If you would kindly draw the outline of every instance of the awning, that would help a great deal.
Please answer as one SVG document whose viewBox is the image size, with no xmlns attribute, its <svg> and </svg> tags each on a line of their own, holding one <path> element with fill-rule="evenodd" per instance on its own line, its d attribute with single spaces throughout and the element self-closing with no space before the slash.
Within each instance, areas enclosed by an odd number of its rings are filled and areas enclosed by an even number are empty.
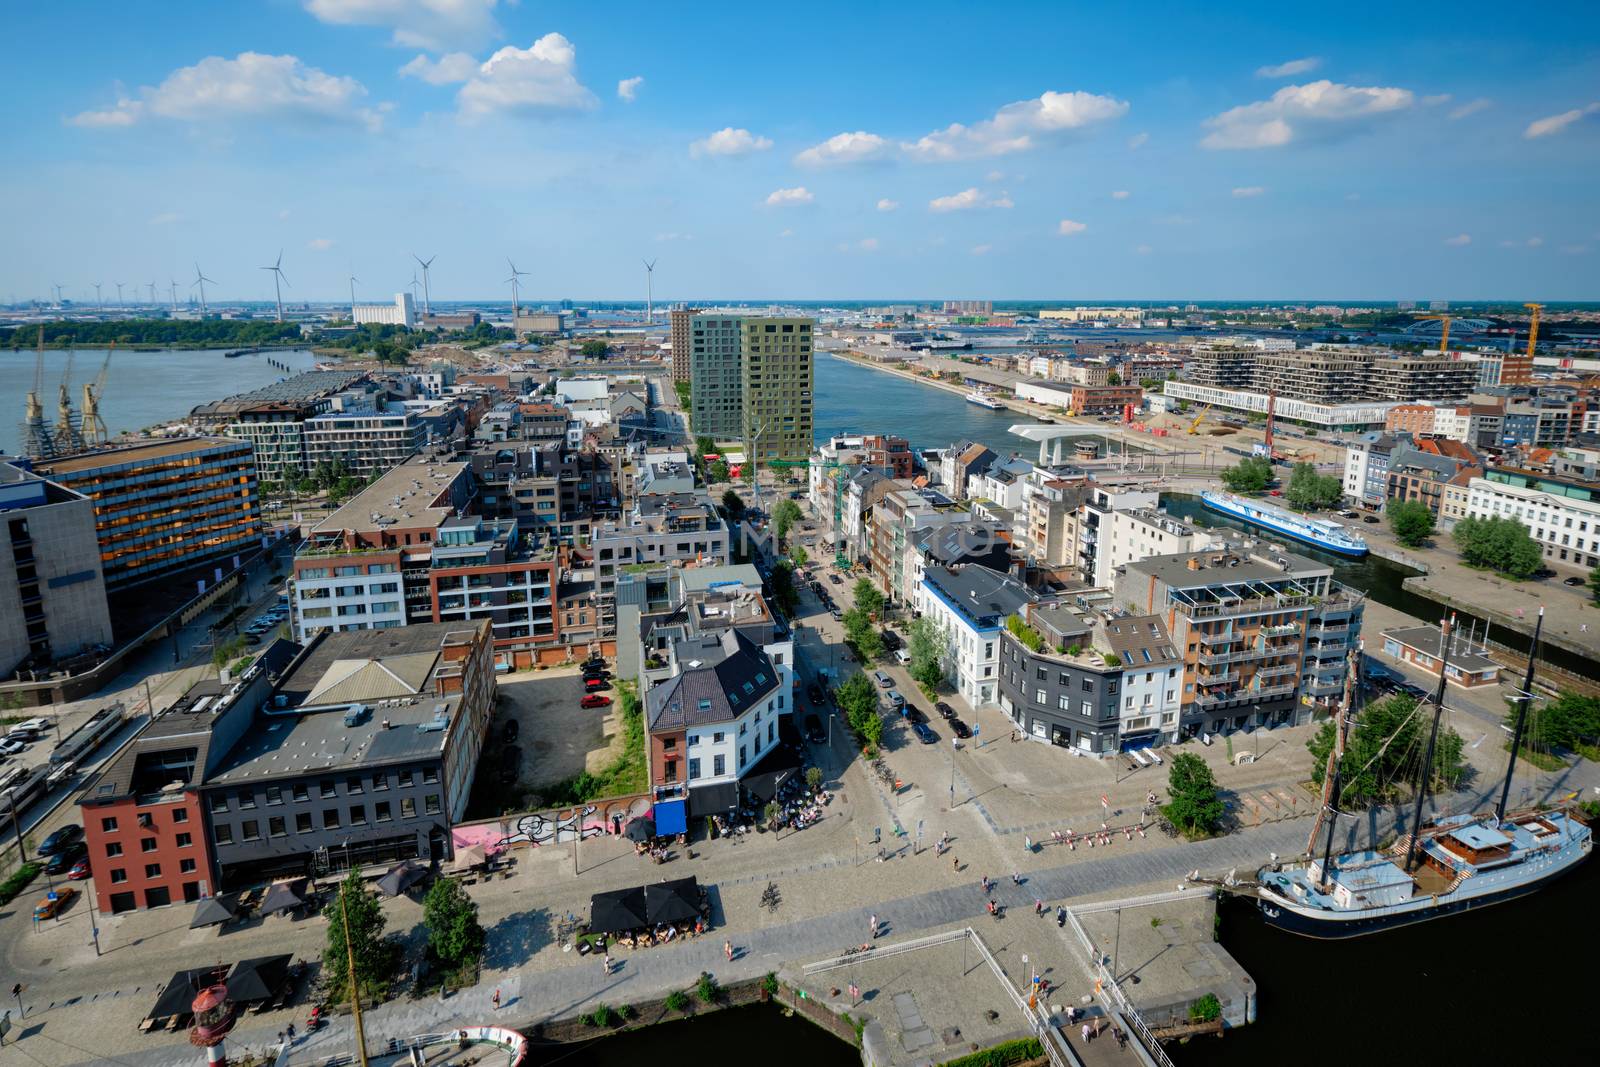
<svg viewBox="0 0 1600 1067">
<path fill-rule="evenodd" d="M 226 922 L 234 917 L 237 908 L 238 894 L 232 893 L 205 898 L 198 902 L 189 929 L 197 929 Z"/>
<path fill-rule="evenodd" d="M 225 980 L 229 999 L 237 1003 L 243 1003 L 271 999 L 281 992 L 288 977 L 292 956 L 288 954 L 239 961 L 231 968 Z"/>
<path fill-rule="evenodd" d="M 303 877 L 273 883 L 269 888 L 259 909 L 260 913 L 264 916 L 293 909 L 305 903 L 300 895 L 306 881 Z"/>
<path fill-rule="evenodd" d="M 650 884 L 644 887 L 646 919 L 650 924 L 671 923 L 691 920 L 699 915 L 700 889 L 695 876 L 672 881 Z"/>
<path fill-rule="evenodd" d="M 747 777 L 742 783 L 746 792 L 757 807 L 762 806 L 774 799 L 785 782 L 794 775 L 798 768 L 788 768 L 783 770 Z"/>
<path fill-rule="evenodd" d="M 157 1000 L 150 1012 L 150 1018 L 163 1019 L 190 1013 L 195 996 L 214 981 L 218 973 L 216 966 L 177 971 L 163 987 Z"/>
<path fill-rule="evenodd" d="M 738 802 L 738 784 L 733 782 L 691 786 L 689 796 L 689 813 L 693 818 L 714 815 L 726 815 L 736 810 Z"/>
<path fill-rule="evenodd" d="M 685 833 L 687 829 L 687 802 L 682 799 L 667 801 L 657 801 L 654 810 L 657 835 L 668 836 Z"/>
<path fill-rule="evenodd" d="M 401 895 L 412 885 L 425 876 L 427 868 L 414 860 L 405 860 L 391 868 L 377 881 L 378 889 L 388 896 L 393 897 Z"/>
<path fill-rule="evenodd" d="M 647 925 L 645 895 L 644 888 L 636 887 L 630 889 L 594 894 L 591 899 L 590 933 L 618 933 L 638 929 Z"/>
</svg>

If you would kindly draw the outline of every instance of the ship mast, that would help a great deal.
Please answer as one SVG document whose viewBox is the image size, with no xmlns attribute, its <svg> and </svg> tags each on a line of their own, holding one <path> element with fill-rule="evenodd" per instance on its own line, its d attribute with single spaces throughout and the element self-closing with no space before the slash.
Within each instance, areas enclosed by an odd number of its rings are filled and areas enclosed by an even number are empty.
<svg viewBox="0 0 1600 1067">
<path fill-rule="evenodd" d="M 1504 818 L 1518 751 L 1522 741 L 1527 713 L 1533 694 L 1531 687 L 1544 615 L 1544 608 L 1541 604 L 1530 647 L 1528 664 L 1523 683 L 1518 695 L 1517 710 L 1507 770 L 1495 816 L 1497 827 Z"/>
<path fill-rule="evenodd" d="M 1429 736 L 1419 774 L 1416 802 L 1412 822 L 1412 830 L 1404 869 L 1408 875 L 1415 865 L 1421 837 L 1421 824 L 1423 808 L 1432 774 L 1432 767 L 1439 725 L 1444 707 L 1443 703 L 1447 681 L 1448 660 L 1453 648 L 1453 623 L 1448 619 L 1440 619 L 1440 670 L 1438 686 L 1434 698 L 1435 708 Z"/>
<path fill-rule="evenodd" d="M 1356 649 L 1347 658 L 1347 671 L 1343 693 L 1335 715 L 1333 744 L 1330 749 L 1324 774 L 1322 805 L 1308 840 L 1307 853 L 1313 854 L 1325 819 L 1327 823 L 1327 835 L 1322 864 L 1322 878 L 1325 883 L 1331 878 L 1331 854 L 1342 787 L 1341 771 L 1350 721 L 1350 713 L 1360 686 L 1360 666 L 1364 650 L 1364 642 L 1358 641 Z"/>
</svg>

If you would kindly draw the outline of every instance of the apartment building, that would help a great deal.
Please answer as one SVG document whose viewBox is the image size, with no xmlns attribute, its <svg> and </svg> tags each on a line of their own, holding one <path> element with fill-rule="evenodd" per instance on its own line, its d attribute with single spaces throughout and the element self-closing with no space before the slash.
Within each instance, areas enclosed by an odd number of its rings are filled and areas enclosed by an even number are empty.
<svg viewBox="0 0 1600 1067">
<path fill-rule="evenodd" d="M 1541 547 L 1546 561 L 1553 566 L 1587 569 L 1600 565 L 1600 483 L 1569 476 L 1544 474 L 1524 469 L 1492 466 L 1469 482 L 1467 514 L 1477 518 L 1513 518 L 1523 523 Z"/>
<path fill-rule="evenodd" d="M 1142 403 L 1144 390 L 1138 385 L 1074 385 L 1070 394 L 1070 409 L 1080 415 L 1093 414 L 1109 414 L 1121 416 L 1129 405 L 1137 409 Z"/>
<path fill-rule="evenodd" d="M 669 342 L 671 346 L 672 368 L 672 377 L 674 382 L 690 382 L 692 378 L 692 356 L 693 320 L 700 310 L 692 308 L 674 308 L 669 313 Z"/>
<path fill-rule="evenodd" d="M 692 427 L 696 435 L 745 443 L 752 461 L 794 460 L 809 456 L 812 448 L 813 400 L 813 319 L 702 313 L 689 316 L 689 362 L 692 387 Z"/>
<path fill-rule="evenodd" d="M 108 590 L 131 586 L 226 555 L 245 551 L 258 545 L 263 530 L 252 444 L 227 437 L 193 437 L 161 440 L 85 453 L 36 464 L 39 475 L 93 502 L 103 577 Z"/>
<path fill-rule="evenodd" d="M 1023 480 L 1023 506 L 1019 510 L 1019 546 L 1038 565 L 1052 569 L 1072 564 L 1076 558 L 1078 536 L 1077 521 L 1080 506 L 1088 496 L 1092 479 L 1085 477 L 1066 478 L 1049 468 L 1037 467 Z"/>
<path fill-rule="evenodd" d="M 1159 509 L 1159 493 L 1136 484 L 1124 485 L 1091 483 L 1077 506 L 1074 525 L 1076 536 L 1074 562 L 1085 581 L 1091 581 L 1093 575 L 1110 573 L 1113 568 L 1101 562 L 1106 553 L 1104 544 L 1116 513 L 1139 509 L 1151 511 Z"/>
<path fill-rule="evenodd" d="M 1260 352 L 1257 348 L 1228 343 L 1202 343 L 1191 348 L 1184 374 L 1184 381 L 1191 385 L 1220 390 L 1248 390 L 1254 387 L 1256 362 Z"/>
<path fill-rule="evenodd" d="M 973 523 L 973 516 L 937 490 L 919 487 L 898 479 L 882 496 L 872 511 L 868 537 L 870 576 L 894 605 L 907 605 L 915 600 L 916 583 L 908 583 L 907 552 L 917 532 L 952 525 L 967 525 Z"/>
<path fill-rule="evenodd" d="M 984 445 L 964 440 L 954 444 L 942 454 L 940 461 L 940 486 L 947 495 L 958 500 L 970 498 L 969 480 L 983 471 L 1000 457 Z"/>
<path fill-rule="evenodd" d="M 1248 387 L 1258 392 L 1276 391 L 1280 397 L 1291 397 L 1319 405 L 1334 406 L 1367 400 L 1367 376 L 1373 360 L 1370 352 L 1318 349 L 1314 348 L 1260 353 L 1256 355 L 1253 379 Z"/>
<path fill-rule="evenodd" d="M 595 563 L 597 590 L 603 599 L 614 599 L 619 575 L 625 570 L 667 563 L 720 565 L 728 562 L 731 535 L 708 495 L 703 491 L 641 497 L 624 521 L 605 521 L 594 526 L 590 547 Z"/>
<path fill-rule="evenodd" d="M 842 487 L 843 503 L 834 546 L 836 553 L 854 562 L 867 561 L 871 552 L 873 510 L 885 495 L 902 485 L 874 468 L 864 467 L 853 471 Z"/>
<path fill-rule="evenodd" d="M 46 480 L 9 463 L 0 463 L 0 519 L 7 535 L 0 538 L 0 678 L 8 678 L 20 666 L 47 670 L 57 664 L 111 643 L 113 637 L 93 502 L 83 495 Z"/>
<path fill-rule="evenodd" d="M 1084 572 L 1084 580 L 1098 588 L 1110 588 L 1118 570 L 1133 561 L 1150 557 L 1183 554 L 1197 552 L 1216 543 L 1218 535 L 1170 516 L 1164 511 L 1146 506 L 1134 506 L 1097 513 L 1097 525 L 1100 541 L 1093 556 L 1093 570 Z"/>
<path fill-rule="evenodd" d="M 306 470 L 316 470 L 322 463 L 339 464 L 356 477 L 370 478 L 397 466 L 422 449 L 429 439 L 428 424 L 418 413 L 406 408 L 380 409 L 373 407 L 328 412 L 305 420 L 303 426 Z"/>
<path fill-rule="evenodd" d="M 1037 599 L 1035 594 L 1010 575 L 979 565 L 965 565 L 954 568 L 932 566 L 926 570 L 917 597 L 917 611 L 933 620 L 948 641 L 945 659 L 947 680 L 974 709 L 999 701 L 998 647 L 1006 619 Z"/>
<path fill-rule="evenodd" d="M 1423 353 L 1415 354 L 1396 354 L 1379 355 L 1372 360 L 1366 378 L 1366 399 L 1375 400 L 1398 398 L 1410 401 L 1426 400 L 1452 402 L 1465 400 L 1477 387 L 1477 367 L 1447 355 Z"/>
</svg>

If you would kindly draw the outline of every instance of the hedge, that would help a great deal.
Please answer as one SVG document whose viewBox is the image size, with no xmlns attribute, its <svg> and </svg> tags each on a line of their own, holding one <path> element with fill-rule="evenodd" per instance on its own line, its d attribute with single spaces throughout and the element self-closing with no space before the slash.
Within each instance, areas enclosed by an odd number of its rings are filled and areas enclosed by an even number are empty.
<svg viewBox="0 0 1600 1067">
<path fill-rule="evenodd" d="M 1033 1038 L 1008 1040 L 989 1048 L 944 1062 L 940 1067 L 1004 1067 L 1040 1058 L 1045 1054 L 1040 1040 Z"/>
</svg>

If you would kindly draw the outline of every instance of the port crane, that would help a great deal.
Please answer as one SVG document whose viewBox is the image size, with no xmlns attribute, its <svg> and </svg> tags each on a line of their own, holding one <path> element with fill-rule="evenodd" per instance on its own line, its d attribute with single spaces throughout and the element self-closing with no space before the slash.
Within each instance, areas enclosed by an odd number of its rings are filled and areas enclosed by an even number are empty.
<svg viewBox="0 0 1600 1067">
<path fill-rule="evenodd" d="M 70 381 L 75 359 L 75 349 L 69 346 L 62 377 L 58 387 L 58 405 L 56 421 L 52 434 L 55 452 L 60 455 L 69 455 L 83 451 L 83 443 L 79 428 L 78 418 L 71 405 Z"/>
<path fill-rule="evenodd" d="M 109 439 L 108 429 L 98 409 L 99 400 L 103 394 L 116 341 L 112 340 L 99 372 L 93 382 L 84 382 L 82 389 L 80 436 L 85 446 L 104 445 Z"/>
<path fill-rule="evenodd" d="M 23 451 L 29 457 L 35 459 L 49 458 L 56 453 L 52 430 L 43 413 L 43 408 L 39 398 L 42 390 L 44 359 L 44 328 L 42 324 L 38 331 L 34 380 L 25 400 L 25 419 L 23 427 Z"/>
<path fill-rule="evenodd" d="M 1527 353 L 1530 365 L 1535 356 L 1537 335 L 1540 321 L 1540 313 L 1545 305 L 1530 302 L 1523 305 L 1531 312 Z"/>
</svg>

